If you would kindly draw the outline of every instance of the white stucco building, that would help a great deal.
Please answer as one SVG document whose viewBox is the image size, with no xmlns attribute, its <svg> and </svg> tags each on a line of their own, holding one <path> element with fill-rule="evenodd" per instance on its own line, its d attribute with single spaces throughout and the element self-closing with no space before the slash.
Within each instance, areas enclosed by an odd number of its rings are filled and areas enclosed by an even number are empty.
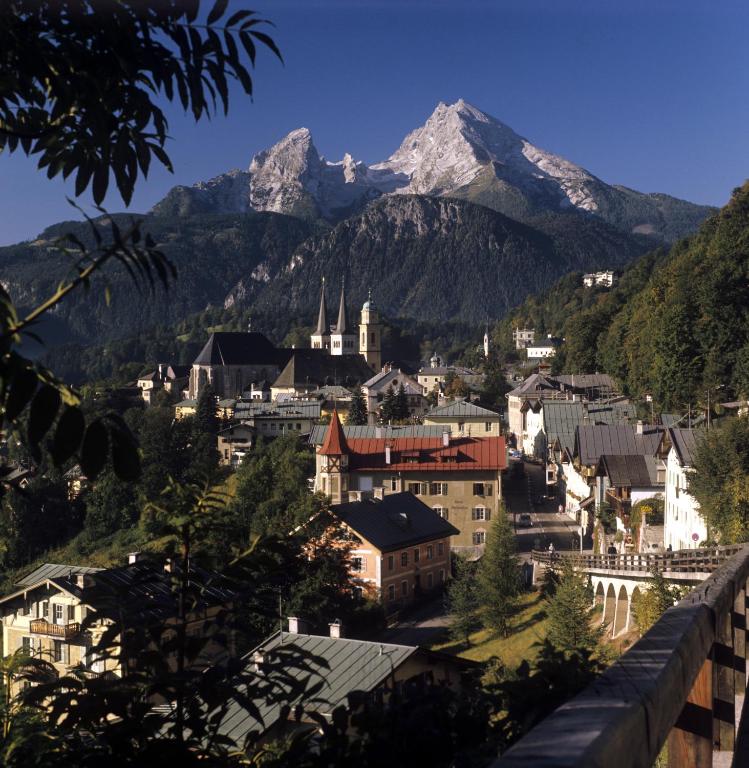
<svg viewBox="0 0 749 768">
<path fill-rule="evenodd" d="M 693 458 L 699 433 L 691 429 L 670 428 L 668 432 L 671 444 L 667 460 L 664 520 L 664 543 L 666 547 L 671 546 L 673 550 L 697 548 L 708 536 L 706 525 L 699 511 L 699 504 L 688 492 L 689 475 L 693 472 Z"/>
</svg>

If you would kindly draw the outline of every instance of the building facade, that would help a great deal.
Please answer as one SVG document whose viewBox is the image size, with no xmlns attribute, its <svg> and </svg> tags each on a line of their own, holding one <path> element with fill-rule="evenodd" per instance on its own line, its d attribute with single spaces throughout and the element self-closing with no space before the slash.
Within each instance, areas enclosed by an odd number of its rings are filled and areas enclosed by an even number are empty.
<svg viewBox="0 0 749 768">
<path fill-rule="evenodd" d="M 664 519 L 664 545 L 675 550 L 696 548 L 708 540 L 708 532 L 705 522 L 700 513 L 698 503 L 689 492 L 689 477 L 693 470 L 693 459 L 698 434 L 695 430 L 671 428 L 668 432 L 671 446 L 667 456 Z"/>
</svg>

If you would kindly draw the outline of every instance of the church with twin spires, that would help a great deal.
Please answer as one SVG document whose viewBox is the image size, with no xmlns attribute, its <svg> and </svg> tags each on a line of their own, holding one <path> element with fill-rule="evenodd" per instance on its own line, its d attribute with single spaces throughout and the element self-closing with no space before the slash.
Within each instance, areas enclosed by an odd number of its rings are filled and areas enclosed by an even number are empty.
<svg viewBox="0 0 749 768">
<path fill-rule="evenodd" d="M 329 324 L 325 292 L 325 281 L 323 277 L 317 325 L 310 337 L 310 345 L 312 349 L 327 349 L 331 356 L 354 355 L 362 355 L 372 370 L 376 373 L 382 369 L 382 352 L 381 348 L 382 328 L 379 314 L 370 295 L 362 307 L 359 334 L 349 320 L 345 298 L 345 286 L 342 281 L 337 321 L 335 325 Z"/>
</svg>

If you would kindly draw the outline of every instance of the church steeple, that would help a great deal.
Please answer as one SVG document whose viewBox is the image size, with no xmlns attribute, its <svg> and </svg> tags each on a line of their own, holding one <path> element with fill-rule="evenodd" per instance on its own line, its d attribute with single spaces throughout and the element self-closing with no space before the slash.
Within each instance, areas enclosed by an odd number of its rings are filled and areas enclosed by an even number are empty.
<svg viewBox="0 0 749 768">
<path fill-rule="evenodd" d="M 330 326 L 329 326 L 327 309 L 325 297 L 325 279 L 323 276 L 317 326 L 310 338 L 310 343 L 312 348 L 323 349 L 330 349 Z"/>
<path fill-rule="evenodd" d="M 343 335 L 347 333 L 349 326 L 348 318 L 345 299 L 345 283 L 342 279 L 341 286 L 341 291 L 338 317 L 336 327 L 336 334 Z"/>
<path fill-rule="evenodd" d="M 350 323 L 347 312 L 345 297 L 345 285 L 342 279 L 340 300 L 337 324 L 331 333 L 330 342 L 330 350 L 332 355 L 343 355 L 356 354 L 356 331 Z"/>
</svg>

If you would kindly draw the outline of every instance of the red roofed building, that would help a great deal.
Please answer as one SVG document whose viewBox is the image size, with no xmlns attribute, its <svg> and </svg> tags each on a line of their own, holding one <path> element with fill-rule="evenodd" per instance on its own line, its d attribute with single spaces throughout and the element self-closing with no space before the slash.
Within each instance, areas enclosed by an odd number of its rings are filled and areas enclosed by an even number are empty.
<svg viewBox="0 0 749 768">
<path fill-rule="evenodd" d="M 393 493 L 410 492 L 441 515 L 461 532 L 452 537 L 452 548 L 481 550 L 493 516 L 498 513 L 501 496 L 501 471 L 506 468 L 506 445 L 503 437 L 451 437 L 447 431 L 441 438 L 345 438 L 338 416 L 334 413 L 323 443 L 317 451 L 315 489 L 329 495 L 334 505 L 364 498 L 380 498 Z"/>
</svg>

